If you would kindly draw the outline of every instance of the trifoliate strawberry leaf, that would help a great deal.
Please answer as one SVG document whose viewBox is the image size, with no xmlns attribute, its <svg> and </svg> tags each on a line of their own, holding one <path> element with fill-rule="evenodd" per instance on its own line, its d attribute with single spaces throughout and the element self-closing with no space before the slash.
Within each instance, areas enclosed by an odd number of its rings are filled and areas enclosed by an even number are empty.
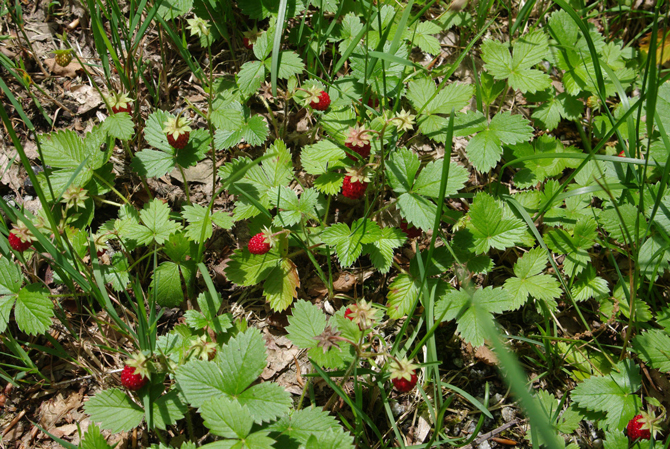
<svg viewBox="0 0 670 449">
<path fill-rule="evenodd" d="M 558 408 L 559 402 L 554 395 L 544 390 L 539 390 L 535 396 L 542 412 L 544 414 L 546 421 L 550 422 L 557 438 L 559 436 L 558 432 L 570 434 L 578 427 L 582 417 L 575 409 L 568 408 L 561 415 L 561 409 Z M 540 437 L 540 442 L 546 447 L 548 447 L 545 440 Z M 529 432 L 526 438 L 530 438 Z"/>
<path fill-rule="evenodd" d="M 337 329 L 336 320 L 332 319 L 328 323 L 323 312 L 315 305 L 304 300 L 300 300 L 296 302 L 291 314 L 288 318 L 289 325 L 286 329 L 288 333 L 288 338 L 297 346 L 303 349 L 309 349 L 309 355 L 315 362 L 322 366 L 335 369 L 341 367 L 345 361 L 351 360 L 353 356 L 352 349 L 350 345 L 343 342 L 338 342 L 336 347 L 331 347 L 324 353 L 323 348 L 317 346 L 319 341 L 314 337 L 320 336 L 329 324 L 335 329 Z"/>
<path fill-rule="evenodd" d="M 243 64 L 237 76 L 237 83 L 243 96 L 250 96 L 259 90 L 262 83 L 266 77 L 266 69 L 264 64 L 260 61 L 250 61 Z"/>
<path fill-rule="evenodd" d="M 546 58 L 549 50 L 547 37 L 542 30 L 536 30 L 520 38 L 514 44 L 511 56 L 507 45 L 491 40 L 484 41 L 482 45 L 482 58 L 486 64 L 487 71 L 497 79 L 507 79 L 510 86 L 523 92 L 533 92 L 546 89 L 551 85 L 551 80 L 547 74 L 532 68 Z"/>
<path fill-rule="evenodd" d="M 344 159 L 346 158 L 345 151 L 334 143 L 329 140 L 321 140 L 315 144 L 306 146 L 302 148 L 300 159 L 303 169 L 308 173 L 312 175 L 320 175 L 325 173 L 329 170 L 345 167 Z"/>
<path fill-rule="evenodd" d="M 487 127 L 472 138 L 469 142 L 466 149 L 468 158 L 473 165 L 481 172 L 487 172 L 497 164 L 500 159 L 502 152 L 502 144 L 515 144 L 530 141 L 533 135 L 533 129 L 525 118 L 519 115 L 512 115 L 510 111 L 495 115 Z"/>
<path fill-rule="evenodd" d="M 205 241 L 211 237 L 213 233 L 213 223 L 225 229 L 231 229 L 234 223 L 231 216 L 220 211 L 212 213 L 206 208 L 196 204 L 183 206 L 182 216 L 188 223 L 185 229 L 187 238 L 195 243 L 199 243 L 203 240 Z"/>
<path fill-rule="evenodd" d="M 485 192 L 480 192 L 475 198 L 468 214 L 470 219 L 467 228 L 473 236 L 474 249 L 477 254 L 486 253 L 491 248 L 502 250 L 515 245 L 523 236 L 526 230 L 526 226 L 523 220 L 513 217 L 505 218 L 505 206 L 500 202 L 496 200 Z"/>
<path fill-rule="evenodd" d="M 434 313 L 436 317 L 444 315 L 443 321 L 457 320 L 457 331 L 465 341 L 476 347 L 484 344 L 485 321 L 493 323 L 493 313 L 500 313 L 514 308 L 514 299 L 501 288 L 494 288 L 491 286 L 473 291 L 461 290 L 450 290 L 436 303 Z"/>
<path fill-rule="evenodd" d="M 138 173 L 146 177 L 161 177 L 168 173 L 174 168 L 175 164 L 174 155 L 163 151 L 148 149 L 144 149 L 144 150 L 137 152 L 131 163 L 131 167 Z"/>
<path fill-rule="evenodd" d="M 273 187 L 282 186 L 287 186 L 293 178 L 293 167 L 291 154 L 282 140 L 275 140 L 272 146 L 266 151 L 265 155 L 271 155 L 271 157 L 252 167 L 248 170 L 242 179 L 234 183 L 230 189 L 231 193 L 240 195 L 235 208 L 234 215 L 235 221 L 253 217 L 262 212 L 242 193 L 242 191 L 265 207 L 270 207 L 269 192 Z M 236 168 L 233 164 L 219 171 L 220 176 L 225 179 Z"/>
<path fill-rule="evenodd" d="M 283 417 L 268 427 L 269 430 L 283 436 L 279 438 L 288 438 L 296 440 L 301 444 L 306 444 L 310 437 L 313 436 L 329 445 L 323 447 L 343 449 L 354 449 L 353 436 L 343 430 L 342 426 L 336 420 L 332 415 L 320 408 L 303 408 Z"/>
<path fill-rule="evenodd" d="M 521 163 L 516 165 L 522 169 L 514 175 L 514 183 L 520 188 L 530 188 L 542 182 L 547 178 L 556 176 L 562 173 L 566 167 L 565 163 L 566 159 L 550 157 L 552 154 L 565 152 L 563 145 L 559 140 L 551 136 L 545 135 L 531 143 L 525 142 L 515 145 L 511 149 L 514 158 L 522 158 L 536 156 L 549 156 L 544 158 L 526 160 Z"/>
<path fill-rule="evenodd" d="M 279 210 L 273 221 L 274 226 L 288 227 L 292 226 L 300 222 L 303 216 L 309 219 L 315 217 L 319 194 L 315 189 L 311 188 L 306 189 L 301 195 L 300 200 L 293 190 L 287 187 L 282 186 L 280 187 L 274 187 L 269 193 L 269 199 L 271 204 Z"/>
<path fill-rule="evenodd" d="M 395 228 L 382 228 L 379 240 L 369 244 L 364 245 L 363 249 L 365 253 L 369 255 L 374 266 L 382 273 L 388 273 L 393 261 L 393 255 L 394 249 L 402 246 L 406 242 L 406 237 L 402 230 Z"/>
<path fill-rule="evenodd" d="M 546 244 L 553 252 L 566 255 L 563 268 L 567 275 L 571 277 L 580 273 L 589 265 L 590 261 L 588 250 L 594 245 L 596 236 L 596 222 L 590 217 L 579 219 L 576 224 L 571 235 L 568 231 L 559 228 L 549 231 L 544 235 Z"/>
<path fill-rule="evenodd" d="M 38 284 L 29 284 L 21 289 L 16 297 L 14 314 L 19 329 L 27 334 L 32 335 L 43 334 L 51 326 L 51 317 L 54 315 L 53 310 L 53 304 L 49 296 L 49 292 L 45 288 Z"/>
<path fill-rule="evenodd" d="M 238 402 L 223 397 L 209 399 L 201 406 L 199 411 L 203 418 L 205 426 L 209 429 L 212 434 L 228 438 L 239 439 L 243 439 L 247 437 L 251 431 L 254 421 L 247 407 L 243 406 Z"/>
<path fill-rule="evenodd" d="M 84 404 L 84 409 L 91 417 L 91 421 L 100 423 L 102 428 L 107 429 L 115 433 L 124 431 L 128 431 L 140 425 L 144 416 L 144 410 L 136 404 L 124 393 L 118 389 L 112 388 L 101 391 Z"/>
<path fill-rule="evenodd" d="M 188 412 L 188 405 L 184 403 L 178 394 L 177 390 L 172 390 L 156 399 L 152 404 L 153 410 L 153 415 L 154 423 L 157 428 L 164 430 L 169 426 L 176 424 L 177 421 L 184 418 L 184 414 Z"/>
<path fill-rule="evenodd" d="M 262 116 L 258 115 L 254 115 L 247 120 L 242 122 L 240 126 L 234 128 L 222 129 L 217 130 L 214 139 L 214 145 L 219 150 L 229 149 L 243 141 L 252 146 L 259 146 L 265 142 L 269 134 L 268 126 Z"/>
<path fill-rule="evenodd" d="M 140 211 L 139 215 L 144 225 L 143 234 L 140 238 L 135 238 L 135 240 L 142 241 L 155 241 L 158 245 L 162 244 L 175 232 L 180 228 L 179 224 L 169 219 L 170 210 L 168 205 L 157 199 L 154 199 Z"/>
<path fill-rule="evenodd" d="M 113 114 L 106 118 L 101 125 L 101 129 L 109 135 L 110 137 L 123 140 L 128 140 L 132 138 L 134 134 L 134 124 L 131 117 L 128 113 L 124 112 L 123 113 Z"/>
<path fill-rule="evenodd" d="M 242 286 L 248 286 L 257 284 L 266 279 L 273 270 L 281 264 L 282 257 L 275 249 L 263 255 L 252 254 L 248 251 L 236 250 L 231 257 L 231 259 L 224 271 L 227 279 L 236 284 Z"/>
<path fill-rule="evenodd" d="M 423 115 L 438 114 L 450 114 L 452 109 L 459 111 L 467 106 L 474 93 L 474 89 L 472 85 L 456 83 L 446 85 L 431 101 L 431 97 L 437 92 L 437 87 L 432 79 L 425 78 L 409 82 L 407 97 L 416 111 L 421 111 Z"/>
<path fill-rule="evenodd" d="M 534 94 L 528 93 L 525 98 L 529 101 L 541 104 L 533 112 L 532 117 L 536 122 L 537 125 L 549 131 L 554 130 L 558 125 L 561 119 L 576 120 L 581 116 L 584 110 L 584 103 L 577 98 L 569 95 L 564 92 L 557 95 L 554 87 L 550 87 L 550 89 L 545 91 Z"/>
<path fill-rule="evenodd" d="M 555 300 L 561 296 L 560 284 L 553 276 L 541 274 L 544 270 L 548 262 L 547 252 L 542 248 L 538 247 L 529 251 L 522 257 L 518 260 L 514 266 L 514 273 L 516 277 L 508 278 L 505 282 L 504 286 L 506 291 L 513 297 L 515 309 L 526 303 L 528 296 L 547 302 L 551 309 L 556 309 L 556 304 Z"/>
<path fill-rule="evenodd" d="M 663 372 L 670 372 L 670 336 L 664 331 L 656 329 L 652 329 L 636 336 L 633 340 L 633 347 L 640 358 L 652 368 L 657 369 Z"/>
<path fill-rule="evenodd" d="M 282 311 L 289 307 L 290 305 L 297 296 L 297 290 L 300 286 L 300 280 L 296 265 L 289 259 L 287 258 L 282 260 L 281 264 L 272 271 L 265 282 L 263 292 L 273 311 L 278 312 Z"/>
<path fill-rule="evenodd" d="M 400 193 L 410 192 L 411 191 L 421 164 L 417 154 L 405 148 L 401 148 L 391 154 L 386 165 L 386 173 L 388 181 L 395 192 Z"/>
<path fill-rule="evenodd" d="M 441 46 L 439 40 L 432 35 L 440 33 L 442 30 L 440 26 L 428 21 L 421 22 L 417 22 L 417 26 L 413 29 L 409 29 L 404 35 L 411 41 L 413 45 L 417 46 L 424 52 L 434 55 L 438 55 L 441 50 Z"/>
<path fill-rule="evenodd" d="M 603 441 L 603 445 L 604 449 L 627 449 L 630 447 L 630 443 L 628 437 L 621 431 L 616 430 L 611 432 L 605 432 L 605 440 Z"/>
<path fill-rule="evenodd" d="M 324 231 L 322 235 L 322 240 L 327 244 L 335 247 L 339 261 L 341 266 L 346 268 L 352 265 L 362 253 L 363 245 L 377 241 L 382 235 L 381 230 L 376 222 L 368 219 L 358 219 L 352 223 L 351 229 L 346 223 L 338 223 L 331 226 Z"/>
<path fill-rule="evenodd" d="M 572 391 L 572 398 L 580 407 L 607 414 L 603 423 L 610 430 L 621 430 L 626 426 L 629 420 L 633 418 L 641 406 L 639 397 L 636 393 L 641 385 L 641 379 L 638 367 L 633 360 L 625 360 L 618 363 L 609 374 L 602 376 L 593 376 L 585 380 Z"/>
</svg>

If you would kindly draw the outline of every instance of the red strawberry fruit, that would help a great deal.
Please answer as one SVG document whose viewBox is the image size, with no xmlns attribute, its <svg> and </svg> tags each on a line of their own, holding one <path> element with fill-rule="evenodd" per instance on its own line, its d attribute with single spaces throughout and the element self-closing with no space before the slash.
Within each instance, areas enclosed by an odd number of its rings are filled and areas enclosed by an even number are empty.
<svg viewBox="0 0 670 449">
<path fill-rule="evenodd" d="M 164 126 L 163 130 L 166 134 L 168 142 L 174 149 L 183 149 L 188 144 L 191 128 L 189 127 L 190 121 L 181 115 L 176 118 L 171 117 L 166 120 L 163 125 Z"/>
<path fill-rule="evenodd" d="M 648 412 L 643 411 L 628 422 L 626 429 L 626 432 L 629 439 L 633 441 L 640 440 L 651 440 L 652 434 L 655 440 L 660 429 L 657 423 L 663 419 L 663 416 L 655 417 L 651 410 Z"/>
<path fill-rule="evenodd" d="M 32 246 L 32 242 L 30 239 L 26 240 L 22 240 L 22 236 L 15 230 L 11 230 L 9 234 L 8 238 L 10 245 L 15 251 L 22 252 L 26 250 Z"/>
<path fill-rule="evenodd" d="M 416 386 L 418 377 L 415 373 L 411 373 L 410 381 L 404 378 L 400 378 L 392 379 L 392 382 L 396 390 L 401 393 L 405 393 L 411 391 Z"/>
<path fill-rule="evenodd" d="M 352 176 L 345 176 L 344 181 L 343 179 L 342 193 L 345 197 L 356 200 L 361 198 L 365 193 L 368 183 L 363 180 L 357 180 Z"/>
<path fill-rule="evenodd" d="M 354 313 L 349 306 L 346 310 L 344 315 L 345 317 L 346 318 L 352 321 L 354 320 Z"/>
<path fill-rule="evenodd" d="M 267 236 L 263 231 L 253 236 L 250 240 L 248 244 L 248 249 L 250 253 L 259 255 L 266 254 L 270 250 L 271 246 L 270 242 L 268 241 Z"/>
<path fill-rule="evenodd" d="M 310 103 L 313 109 L 320 111 L 325 111 L 329 106 L 331 102 L 330 97 L 328 93 L 322 90 L 318 95 L 318 100 L 314 100 Z"/>
<path fill-rule="evenodd" d="M 421 230 L 421 229 L 415 227 L 404 220 L 402 220 L 400 224 L 400 227 L 402 231 L 406 234 L 407 238 L 415 238 L 421 236 L 422 231 Z"/>
<path fill-rule="evenodd" d="M 252 50 L 253 48 L 253 44 L 251 43 L 250 42 L 249 38 L 245 37 L 243 37 L 243 45 L 248 49 Z"/>
<path fill-rule="evenodd" d="M 133 366 L 125 365 L 122 372 L 121 377 L 121 382 L 123 386 L 131 390 L 136 391 L 140 389 L 145 386 L 149 379 L 145 376 L 136 373 L 137 368 Z"/>
<path fill-rule="evenodd" d="M 623 149 L 618 155 L 618 157 L 625 157 L 625 152 Z"/>
<path fill-rule="evenodd" d="M 406 358 L 401 360 L 394 360 L 391 364 L 391 380 L 396 390 L 401 393 L 405 393 L 411 391 L 416 386 L 418 378 L 415 371 L 418 366 L 411 363 Z"/>
</svg>

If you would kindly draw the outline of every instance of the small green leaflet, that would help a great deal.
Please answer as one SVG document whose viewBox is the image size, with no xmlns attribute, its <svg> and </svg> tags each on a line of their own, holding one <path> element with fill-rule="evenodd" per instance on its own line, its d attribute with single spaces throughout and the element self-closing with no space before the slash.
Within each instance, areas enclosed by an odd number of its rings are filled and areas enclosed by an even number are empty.
<svg viewBox="0 0 670 449">
<path fill-rule="evenodd" d="M 516 277 L 508 278 L 505 282 L 504 286 L 506 291 L 513 297 L 515 309 L 519 307 L 527 301 L 528 296 L 544 301 L 548 305 L 550 309 L 555 310 L 556 306 L 556 299 L 561 296 L 560 284 L 553 276 L 541 274 L 544 270 L 548 261 L 547 252 L 540 246 L 529 251 L 519 259 L 514 266 L 514 272 Z"/>
<path fill-rule="evenodd" d="M 394 249 L 402 246 L 406 242 L 406 237 L 403 231 L 397 228 L 383 228 L 379 239 L 372 243 L 366 244 L 363 249 L 365 253 L 369 254 L 373 265 L 382 273 L 388 273 L 391 267 L 393 260 L 393 255 Z"/>
<path fill-rule="evenodd" d="M 510 212 L 506 212 L 505 207 L 502 203 L 496 200 L 485 192 L 480 192 L 475 198 L 469 212 L 470 221 L 466 226 L 474 238 L 474 250 L 476 254 L 486 253 L 491 248 L 502 250 L 515 245 L 524 235 L 526 228 L 524 221 L 513 216 Z"/>
<path fill-rule="evenodd" d="M 620 361 L 610 373 L 602 377 L 593 376 L 585 380 L 572 391 L 572 398 L 581 407 L 599 412 L 607 413 L 606 418 L 603 422 L 610 430 L 622 430 L 641 408 L 640 398 L 636 393 L 641 385 L 641 380 L 639 368 L 632 359 Z"/>
<path fill-rule="evenodd" d="M 474 93 L 473 85 L 456 83 L 446 85 L 431 101 L 431 97 L 437 92 L 437 87 L 432 79 L 423 78 L 409 83 L 407 97 L 415 109 L 425 115 L 436 114 L 450 114 L 453 109 L 459 111 L 467 106 Z"/>
<path fill-rule="evenodd" d="M 300 285 L 300 280 L 297 268 L 292 260 L 286 258 L 282 260 L 280 265 L 270 272 L 265 282 L 263 292 L 270 305 L 273 310 L 278 312 L 287 309 L 297 296 L 297 290 Z"/>
<path fill-rule="evenodd" d="M 186 227 L 186 234 L 190 240 L 199 243 L 208 239 L 213 235 L 213 228 L 212 223 L 216 223 L 219 226 L 225 229 L 231 229 L 234 223 L 231 216 L 223 212 L 216 212 L 212 213 L 206 208 L 196 204 L 183 206 L 182 217 L 189 223 Z"/>
<path fill-rule="evenodd" d="M 266 279 L 273 270 L 281 264 L 282 257 L 275 249 L 265 254 L 261 255 L 252 254 L 247 251 L 240 250 L 236 250 L 232 256 L 230 261 L 225 269 L 225 276 L 232 282 L 241 286 L 248 286 L 257 284 Z"/>
<path fill-rule="evenodd" d="M 351 229 L 346 223 L 337 223 L 327 228 L 322 235 L 322 240 L 327 244 L 335 247 L 341 266 L 346 268 L 352 265 L 362 253 L 363 245 L 372 243 L 379 240 L 382 236 L 381 230 L 376 222 L 368 219 L 358 219 L 352 223 Z"/>
<path fill-rule="evenodd" d="M 472 291 L 463 290 L 449 290 L 435 305 L 434 317 L 444 316 L 443 321 L 457 320 L 457 331 L 466 342 L 478 347 L 484 344 L 484 331 L 485 327 L 482 323 L 486 321 L 493 322 L 493 313 L 501 313 L 515 308 L 514 300 L 504 289 L 489 287 Z"/>
<path fill-rule="evenodd" d="M 502 144 L 510 145 L 530 141 L 533 136 L 533 129 L 525 118 L 520 115 L 514 115 L 510 112 L 497 113 L 488 125 L 484 127 L 482 131 L 475 135 L 468 143 L 466 150 L 468 158 L 475 168 L 481 172 L 487 172 L 494 167 L 500 161 L 502 153 Z"/>
<path fill-rule="evenodd" d="M 547 89 L 552 84 L 549 76 L 539 70 L 531 68 L 546 58 L 549 51 L 548 39 L 542 30 L 536 30 L 520 38 L 514 43 L 512 55 L 508 49 L 508 45 L 492 40 L 486 40 L 482 45 L 482 58 L 486 64 L 487 71 L 493 75 L 495 79 L 507 79 L 509 84 L 513 89 L 517 89 L 524 93 Z"/>
</svg>

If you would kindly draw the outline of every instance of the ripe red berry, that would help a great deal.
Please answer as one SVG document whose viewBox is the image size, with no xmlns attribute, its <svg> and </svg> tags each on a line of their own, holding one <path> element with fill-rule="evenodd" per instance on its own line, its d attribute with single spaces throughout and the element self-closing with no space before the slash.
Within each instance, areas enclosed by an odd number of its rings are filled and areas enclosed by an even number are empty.
<svg viewBox="0 0 670 449">
<path fill-rule="evenodd" d="M 345 312 L 344 316 L 348 319 L 352 321 L 354 320 L 354 315 L 353 317 L 354 312 L 348 307 Z"/>
<path fill-rule="evenodd" d="M 248 244 L 248 248 L 250 253 L 259 255 L 266 254 L 270 250 L 271 246 L 267 239 L 265 234 L 262 232 L 253 236 L 250 240 Z"/>
<path fill-rule="evenodd" d="M 618 157 L 625 157 L 625 152 L 623 149 L 618 155 Z"/>
<path fill-rule="evenodd" d="M 413 238 L 421 236 L 422 230 L 416 227 L 415 227 L 404 220 L 400 222 L 400 226 L 401 230 L 406 234 L 407 238 Z"/>
<path fill-rule="evenodd" d="M 189 140 L 190 133 L 186 132 L 181 134 L 175 139 L 172 134 L 167 134 L 167 138 L 168 142 L 173 148 L 178 149 L 183 149 L 187 144 Z"/>
<path fill-rule="evenodd" d="M 417 382 L 417 375 L 413 372 L 412 372 L 410 381 L 404 378 L 395 378 L 391 380 L 396 390 L 401 393 L 405 393 L 410 391 L 416 386 Z"/>
<path fill-rule="evenodd" d="M 326 91 L 321 91 L 318 96 L 318 101 L 311 101 L 311 107 L 316 110 L 324 111 L 330 106 L 331 100 L 329 95 Z"/>
<path fill-rule="evenodd" d="M 16 251 L 22 252 L 26 250 L 32 246 L 32 241 L 29 240 L 25 241 L 20 238 L 15 232 L 15 230 L 11 230 L 9 234 L 8 239 L 11 247 Z"/>
<path fill-rule="evenodd" d="M 368 100 L 367 103 L 368 106 L 376 109 L 379 105 L 379 99 L 371 96 Z"/>
<path fill-rule="evenodd" d="M 128 104 L 124 107 L 114 106 L 112 106 L 112 109 L 113 113 L 117 114 L 123 112 L 129 113 L 131 112 L 131 108 L 130 104 Z"/>
<path fill-rule="evenodd" d="M 148 378 L 135 373 L 136 368 L 131 366 L 125 365 L 122 372 L 121 377 L 121 382 L 123 386 L 131 390 L 135 391 L 141 389 L 148 382 Z"/>
<path fill-rule="evenodd" d="M 253 45 L 247 37 L 243 37 L 243 44 L 246 48 L 251 50 L 253 49 Z"/>
<path fill-rule="evenodd" d="M 366 190 L 368 183 L 363 181 L 351 181 L 351 176 L 345 176 L 343 183 L 342 192 L 343 196 L 352 199 L 360 199 L 364 194 Z"/>
<path fill-rule="evenodd" d="M 369 157 L 371 150 L 371 145 L 369 142 L 365 143 L 361 146 L 356 145 L 350 142 L 345 142 L 345 146 L 360 155 L 362 159 L 366 159 Z M 353 160 L 356 160 L 356 158 L 347 152 L 348 157 Z"/>
<path fill-rule="evenodd" d="M 629 438 L 634 441 L 639 439 L 643 439 L 648 440 L 651 438 L 651 432 L 649 428 L 642 428 L 645 423 L 642 415 L 638 415 L 629 421 L 626 430 Z"/>
</svg>

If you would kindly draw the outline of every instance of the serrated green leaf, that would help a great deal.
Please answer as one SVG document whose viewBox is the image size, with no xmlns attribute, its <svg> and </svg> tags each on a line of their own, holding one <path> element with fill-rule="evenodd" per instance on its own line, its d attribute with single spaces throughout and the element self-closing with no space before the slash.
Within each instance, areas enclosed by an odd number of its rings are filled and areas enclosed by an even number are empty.
<svg viewBox="0 0 670 449">
<path fill-rule="evenodd" d="M 300 160 L 304 170 L 308 173 L 314 175 L 320 175 L 325 173 L 330 170 L 346 166 L 343 161 L 346 156 L 345 152 L 338 146 L 329 140 L 322 140 L 314 144 L 303 147 L 301 154 Z"/>
<path fill-rule="evenodd" d="M 292 404 L 291 395 L 280 385 L 275 383 L 265 382 L 252 386 L 236 396 L 236 399 L 242 404 L 248 407 L 252 416 L 256 423 L 270 422 L 281 416 L 285 415 L 289 410 Z"/>
<path fill-rule="evenodd" d="M 303 349 L 308 349 L 316 346 L 317 342 L 314 337 L 321 334 L 326 326 L 326 318 L 323 312 L 315 305 L 309 302 L 302 300 L 298 300 L 293 307 L 292 312 L 288 317 L 289 326 L 285 327 L 288 334 L 288 338 L 297 346 Z"/>
<path fill-rule="evenodd" d="M 0 295 L 4 295 L 17 294 L 20 290 L 23 280 L 20 268 L 17 264 L 12 263 L 9 258 L 3 256 L 0 260 Z"/>
<path fill-rule="evenodd" d="M 100 392 L 84 404 L 84 410 L 91 416 L 91 420 L 95 422 L 100 422 L 102 428 L 110 430 L 115 433 L 124 431 L 128 431 L 140 425 L 144 416 L 144 411 L 136 404 L 124 393 L 118 389 L 112 388 Z"/>
<path fill-rule="evenodd" d="M 21 289 L 16 298 L 15 308 L 14 312 L 18 327 L 24 332 L 30 335 L 35 335 L 44 333 L 51 326 L 51 317 L 54 316 L 53 309 L 53 304 L 49 296 L 49 292 L 45 288 L 38 284 L 29 284 Z"/>
<path fill-rule="evenodd" d="M 99 427 L 92 423 L 88 427 L 83 439 L 80 443 L 79 448 L 82 449 L 112 449 L 112 446 L 109 445 L 104 437 L 101 432 Z"/>
<path fill-rule="evenodd" d="M 423 114 L 450 114 L 452 109 L 459 111 L 467 105 L 472 97 L 474 92 L 474 86 L 457 83 L 450 84 L 446 86 L 430 101 L 429 101 L 437 89 L 436 85 L 432 79 L 424 78 L 409 83 L 407 97 L 417 111 L 421 109 Z"/>
<path fill-rule="evenodd" d="M 462 290 L 450 290 L 436 303 L 434 315 L 438 317 L 444 315 L 443 321 L 457 320 L 457 331 L 465 341 L 476 347 L 484 345 L 484 337 L 485 321 L 493 322 L 492 313 L 499 313 L 514 308 L 514 299 L 501 288 L 494 288 L 490 286 L 482 289 L 477 289 L 473 292 Z"/>
<path fill-rule="evenodd" d="M 140 217 L 143 223 L 148 230 L 152 239 L 158 244 L 162 244 L 175 232 L 180 228 L 179 224 L 169 219 L 170 210 L 168 205 L 159 200 L 153 199 L 140 213 Z"/>
<path fill-rule="evenodd" d="M 160 429 L 165 430 L 168 426 L 176 424 L 179 420 L 184 418 L 184 414 L 188 412 L 188 405 L 184 403 L 178 394 L 177 390 L 173 390 L 157 398 L 152 404 L 154 424 Z"/>
<path fill-rule="evenodd" d="M 207 208 L 196 204 L 183 206 L 182 216 L 188 223 L 185 229 L 187 237 L 192 241 L 199 243 L 204 240 L 205 241 L 211 237 L 213 233 L 212 219 L 212 215 Z"/>
<path fill-rule="evenodd" d="M 155 269 L 150 286 L 151 289 L 150 294 L 156 298 L 158 304 L 164 307 L 177 307 L 183 302 L 184 298 L 182 286 L 182 278 L 180 272 L 179 264 L 167 261 L 162 263 Z"/>
<path fill-rule="evenodd" d="M 641 384 L 641 379 L 638 367 L 633 360 L 625 360 L 618 363 L 615 368 L 607 376 L 593 376 L 585 380 L 573 390 L 571 397 L 581 407 L 607 414 L 604 423 L 611 430 L 622 430 L 640 409 L 640 400 L 636 393 L 639 389 Z"/>
<path fill-rule="evenodd" d="M 382 228 L 380 239 L 372 243 L 364 245 L 364 252 L 370 255 L 370 258 L 374 266 L 382 273 L 388 273 L 393 261 L 393 255 L 394 249 L 402 246 L 406 242 L 406 237 L 402 230 L 395 228 Z"/>
<path fill-rule="evenodd" d="M 239 402 L 231 400 L 225 397 L 218 397 L 207 400 L 200 408 L 200 412 L 204 420 L 205 425 L 213 434 L 227 438 L 232 438 L 243 439 L 248 436 L 253 426 L 254 421 L 247 407 L 243 406 Z"/>
<path fill-rule="evenodd" d="M 529 296 L 545 301 L 552 305 L 556 299 L 561 296 L 561 291 L 559 282 L 552 276 L 541 274 L 544 270 L 547 264 L 547 253 L 543 248 L 537 247 L 529 251 L 522 257 L 517 262 L 514 266 L 514 272 L 516 277 L 508 278 L 505 282 L 505 289 L 514 299 L 514 304 L 515 308 L 519 307 L 525 303 Z"/>
<path fill-rule="evenodd" d="M 665 372 L 670 372 L 670 336 L 663 331 L 656 329 L 652 329 L 636 336 L 633 340 L 633 347 L 640 358 L 653 368 Z"/>
<path fill-rule="evenodd" d="M 300 74 L 304 71 L 305 67 L 304 63 L 299 55 L 293 51 L 283 51 L 279 53 L 278 61 L 279 63 L 278 68 L 277 77 L 281 79 L 287 79 L 292 76 Z M 271 71 L 271 59 L 267 58 L 265 61 L 266 70 Z"/>
<path fill-rule="evenodd" d="M 268 430 L 279 433 L 296 440 L 302 444 L 306 444 L 312 435 L 317 437 L 320 440 L 328 436 L 333 432 L 337 442 L 336 448 L 341 449 L 353 449 L 353 437 L 345 432 L 332 415 L 320 408 L 305 408 L 283 417 L 275 423 L 269 426 Z"/>
<path fill-rule="evenodd" d="M 420 162 L 417 154 L 405 148 L 402 148 L 397 151 L 393 152 L 390 156 L 386 166 L 386 172 L 389 183 L 395 192 L 399 193 L 403 193 L 411 191 L 417 174 L 420 167 Z"/>
<path fill-rule="evenodd" d="M 381 230 L 375 221 L 367 219 L 360 219 L 353 222 L 351 229 L 346 223 L 337 223 L 327 228 L 322 234 L 322 239 L 325 243 L 335 247 L 339 261 L 342 267 L 349 267 L 356 261 L 361 254 L 364 244 L 371 243 L 375 241 L 381 237 Z"/>
<path fill-rule="evenodd" d="M 266 76 L 266 70 L 264 64 L 260 61 L 250 61 L 243 64 L 237 76 L 237 80 L 240 90 L 243 95 L 248 96 L 256 92 L 260 87 Z"/>
<path fill-rule="evenodd" d="M 435 219 L 437 212 L 437 205 L 427 198 L 414 193 L 404 193 L 398 197 L 397 204 L 401 214 L 407 221 L 416 227 L 425 230 L 432 229 L 435 223 Z"/>
<path fill-rule="evenodd" d="M 102 124 L 102 129 L 111 137 L 123 140 L 128 140 L 132 138 L 134 134 L 134 124 L 130 115 L 125 112 L 113 114 L 106 118 Z"/>
<path fill-rule="evenodd" d="M 224 271 L 227 279 L 236 284 L 242 286 L 248 286 L 257 284 L 266 279 L 273 270 L 280 265 L 282 258 L 276 251 L 272 250 L 266 254 L 260 255 L 251 254 L 248 251 L 236 250 L 232 256 L 230 261 Z"/>
<path fill-rule="evenodd" d="M 300 281 L 297 268 L 293 261 L 287 258 L 283 258 L 280 264 L 269 274 L 264 286 L 264 294 L 272 309 L 277 312 L 283 311 L 290 306 L 290 305 L 297 296 L 297 290 L 300 285 Z"/>
<path fill-rule="evenodd" d="M 504 206 L 485 192 L 480 192 L 475 198 L 469 212 L 470 221 L 467 226 L 474 238 L 474 251 L 479 254 L 487 252 L 491 248 L 502 250 L 514 245 L 524 234 L 526 230 L 526 226 L 522 219 L 514 218 L 504 218 Z"/>
<path fill-rule="evenodd" d="M 434 198 L 439 198 L 439 192 L 443 167 L 444 159 L 440 159 L 429 163 L 422 169 L 412 189 L 416 193 Z M 449 169 L 448 178 L 445 192 L 445 196 L 453 195 L 463 188 L 469 178 L 469 174 L 465 168 L 454 162 L 450 162 Z"/>
</svg>

